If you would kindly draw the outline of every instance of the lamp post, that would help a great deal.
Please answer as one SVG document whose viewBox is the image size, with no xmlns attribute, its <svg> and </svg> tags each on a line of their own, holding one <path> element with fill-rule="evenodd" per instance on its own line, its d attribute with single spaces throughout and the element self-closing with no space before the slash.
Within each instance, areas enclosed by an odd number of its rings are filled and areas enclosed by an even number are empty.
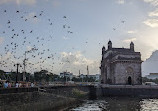
<svg viewBox="0 0 158 111">
<path fill-rule="evenodd" d="M 18 73 L 19 65 L 20 67 L 22 66 L 18 63 L 13 66 L 17 66 L 17 70 L 16 77 L 16 82 L 18 82 L 18 78 L 19 80 L 18 75 L 19 71 Z"/>
<path fill-rule="evenodd" d="M 24 81 L 26 80 L 26 76 L 25 78 L 26 72 L 26 59 L 27 61 L 26 57 L 26 53 L 31 53 L 33 51 L 39 50 L 35 48 L 30 49 L 32 50 L 26 51 L 25 50 L 25 55 L 24 53 L 25 57 L 23 63 L 24 67 L 23 80 Z"/>
<path fill-rule="evenodd" d="M 87 64 L 87 83 L 88 85 L 89 73 L 89 69 Z"/>
<path fill-rule="evenodd" d="M 26 76 L 26 59 L 27 61 L 26 57 L 26 53 L 29 53 L 31 51 L 25 51 L 25 55 L 24 53 L 25 57 L 23 62 L 24 68 L 23 77 L 23 81 L 27 80 L 26 79 L 25 74 Z"/>
</svg>

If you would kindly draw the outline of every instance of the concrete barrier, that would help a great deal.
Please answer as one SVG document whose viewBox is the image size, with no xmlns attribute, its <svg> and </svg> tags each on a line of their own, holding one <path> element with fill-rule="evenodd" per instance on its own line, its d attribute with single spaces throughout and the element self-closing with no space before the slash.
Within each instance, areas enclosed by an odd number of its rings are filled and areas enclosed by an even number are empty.
<svg viewBox="0 0 158 111">
<path fill-rule="evenodd" d="M 98 87 L 96 90 L 97 90 L 96 93 L 97 91 L 96 95 L 99 96 L 126 96 L 137 97 L 141 97 L 154 98 L 158 98 L 158 87 L 154 86 L 155 87 L 150 86 L 152 87 L 148 86 L 141 86 L 143 87 L 139 86 L 118 86 L 114 85 L 116 86 L 111 85 L 111 86 Z"/>
<path fill-rule="evenodd" d="M 77 90 L 85 93 L 85 98 L 91 98 L 90 94 L 91 95 L 92 94 L 92 90 L 91 89 L 95 87 L 91 86 L 53 86 L 51 87 L 40 87 L 40 91 L 42 89 L 44 91 L 48 93 L 55 94 L 55 95 L 59 95 L 67 97 L 72 97 L 76 98 L 76 95 L 74 95 L 74 92 L 73 92 L 75 88 Z M 96 96 L 96 93 L 95 94 Z"/>
<path fill-rule="evenodd" d="M 0 88 L 0 94 L 4 94 L 15 93 L 30 92 L 38 91 L 38 87 L 32 87 L 28 88 Z"/>
<path fill-rule="evenodd" d="M 89 97 L 89 91 L 92 90 L 92 87 L 88 87 L 84 86 L 85 87 L 75 86 L 57 86 L 53 87 L 40 87 L 40 91 L 39 92 L 39 88 L 33 87 L 35 88 L 12 88 L 0 89 L 0 111 L 42 111 L 54 110 L 56 111 L 62 108 L 63 109 L 66 107 L 72 106 L 77 104 L 80 103 L 80 100 L 84 99 L 88 97 Z"/>
</svg>

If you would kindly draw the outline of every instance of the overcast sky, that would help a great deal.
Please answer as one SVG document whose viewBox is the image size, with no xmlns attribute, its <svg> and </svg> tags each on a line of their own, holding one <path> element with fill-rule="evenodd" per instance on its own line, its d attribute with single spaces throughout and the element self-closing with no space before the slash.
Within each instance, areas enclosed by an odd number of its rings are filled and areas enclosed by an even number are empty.
<svg viewBox="0 0 158 111">
<path fill-rule="evenodd" d="M 22 63 L 24 56 L 23 57 L 24 52 L 29 50 L 34 47 L 38 49 L 38 51 L 27 54 L 28 59 L 27 62 L 27 71 L 32 72 L 39 70 L 41 66 L 43 70 L 44 69 L 48 68 L 48 70 L 54 73 L 58 73 L 66 70 L 75 73 L 73 74 L 78 74 L 79 70 L 81 70 L 81 73 L 86 73 L 86 69 L 87 65 L 89 66 L 90 74 L 94 74 L 99 73 L 99 68 L 101 57 L 101 49 L 103 45 L 107 48 L 107 43 L 109 39 L 113 42 L 113 47 L 122 47 L 129 48 L 130 41 L 133 41 L 135 45 L 135 50 L 142 53 L 142 60 L 149 58 L 153 51 L 158 50 L 158 0 L 0 0 L 0 47 L 1 61 L 6 60 L 8 65 L 1 65 L 0 67 L 6 71 L 16 70 L 13 64 L 18 63 Z M 47 58 L 51 56 L 51 60 Z M 43 63 L 39 63 L 42 59 Z M 41 55 L 42 51 L 45 53 Z M 23 71 L 22 67 L 20 70 Z M 12 49 L 16 47 L 16 49 Z"/>
</svg>

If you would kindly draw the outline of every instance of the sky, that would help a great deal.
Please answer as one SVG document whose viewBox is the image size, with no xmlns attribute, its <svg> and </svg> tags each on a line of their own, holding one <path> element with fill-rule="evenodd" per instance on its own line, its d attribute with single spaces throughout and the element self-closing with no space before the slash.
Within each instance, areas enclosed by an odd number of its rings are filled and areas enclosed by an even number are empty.
<svg viewBox="0 0 158 111">
<path fill-rule="evenodd" d="M 113 43 L 113 47 L 122 47 L 129 48 L 130 41 L 133 41 L 135 45 L 135 51 L 140 52 L 142 56 L 142 60 L 144 61 L 149 58 L 154 51 L 158 50 L 158 39 L 157 35 L 158 29 L 158 0 L 0 0 L 0 55 L 1 63 L 0 68 L 8 72 L 11 71 L 16 71 L 15 63 L 20 63 L 22 67 L 20 69 L 21 73 L 24 69 L 23 68 L 24 53 L 34 48 L 39 50 L 31 51 L 26 54 L 26 71 L 32 73 L 39 70 L 44 69 L 49 70 L 50 72 L 58 74 L 63 71 L 68 71 L 72 72 L 77 75 L 79 72 L 86 74 L 86 69 L 88 64 L 90 74 L 95 74 L 100 73 L 99 69 L 101 57 L 101 50 L 104 45 L 107 49 L 107 43 L 110 39 Z"/>
</svg>

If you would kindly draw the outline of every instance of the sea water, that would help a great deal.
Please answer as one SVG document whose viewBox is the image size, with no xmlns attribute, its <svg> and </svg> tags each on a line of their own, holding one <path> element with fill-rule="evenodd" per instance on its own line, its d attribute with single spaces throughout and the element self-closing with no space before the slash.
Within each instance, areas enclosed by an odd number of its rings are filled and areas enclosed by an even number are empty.
<svg viewBox="0 0 158 111">
<path fill-rule="evenodd" d="M 69 111 L 158 111 L 158 99 L 145 99 L 124 97 L 109 97 L 105 98 L 101 98 L 96 100 L 86 100 L 81 104 L 73 108 L 67 109 Z"/>
</svg>

